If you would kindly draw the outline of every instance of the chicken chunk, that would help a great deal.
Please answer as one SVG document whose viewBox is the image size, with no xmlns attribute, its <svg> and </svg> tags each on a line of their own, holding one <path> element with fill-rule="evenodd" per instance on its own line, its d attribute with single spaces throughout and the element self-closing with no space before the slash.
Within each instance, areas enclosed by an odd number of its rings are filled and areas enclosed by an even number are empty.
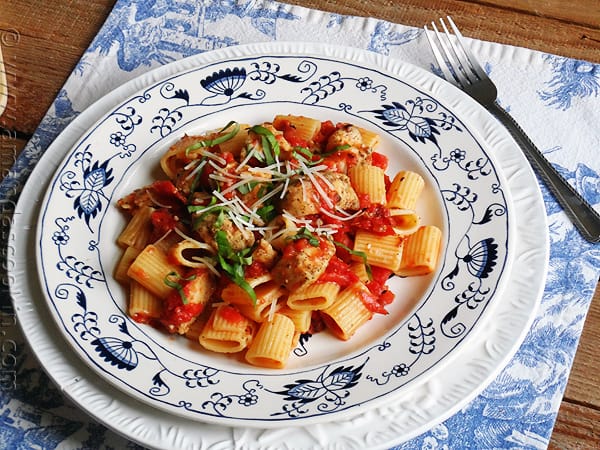
<svg viewBox="0 0 600 450">
<path fill-rule="evenodd" d="M 278 255 L 277 251 L 273 247 L 268 241 L 264 239 L 260 239 L 257 245 L 252 254 L 253 260 L 263 265 L 268 268 L 272 267 Z"/>
<path fill-rule="evenodd" d="M 307 177 L 299 177 L 290 184 L 284 197 L 279 204 L 281 210 L 284 210 L 296 217 L 303 217 L 319 213 L 320 203 L 321 203 L 316 190 L 310 181 Z"/>
<path fill-rule="evenodd" d="M 280 203 L 280 208 L 288 212 L 296 217 L 304 217 L 310 215 L 319 213 L 321 206 L 325 202 L 321 197 L 310 178 L 303 176 L 290 185 L 286 194 Z M 342 209 L 347 210 L 357 210 L 359 207 L 359 199 L 351 184 L 349 177 L 345 174 L 334 172 L 321 172 L 327 182 L 315 178 L 322 186 L 322 190 L 329 194 L 329 198 L 333 204 Z"/>
<path fill-rule="evenodd" d="M 342 146 L 361 147 L 363 143 L 362 136 L 359 129 L 355 126 L 351 125 L 347 125 L 337 129 L 328 137 L 326 149 L 327 151 L 331 151 Z"/>
<path fill-rule="evenodd" d="M 359 209 L 359 200 L 357 195 L 351 184 L 350 179 L 346 174 L 334 172 L 327 172 L 323 174 L 327 180 L 333 185 L 335 193 L 336 193 L 335 198 L 332 199 L 335 205 L 340 208 L 346 210 L 355 210 Z"/>
<path fill-rule="evenodd" d="M 326 148 L 328 152 L 334 152 L 326 158 L 332 170 L 342 173 L 347 173 L 349 168 L 366 160 L 370 156 L 372 149 L 363 142 L 363 138 L 359 128 L 352 125 L 348 125 L 339 128 L 328 138 Z"/>
<path fill-rule="evenodd" d="M 306 245 L 298 250 L 296 241 L 287 245 L 291 246 L 292 251 L 284 252 L 283 256 L 275 265 L 272 271 L 272 275 L 275 282 L 293 292 L 302 289 L 316 281 L 325 271 L 336 250 L 334 244 L 323 238 L 319 238 L 319 246 Z"/>
<path fill-rule="evenodd" d="M 254 233 L 246 229 L 241 229 L 234 224 L 232 220 L 228 218 L 224 218 L 218 226 L 216 223 L 218 216 L 217 214 L 209 214 L 200 223 L 196 232 L 200 240 L 210 245 L 216 250 L 219 249 L 215 239 L 215 234 L 219 231 L 225 232 L 228 241 L 231 248 L 234 252 L 238 252 L 253 245 L 255 241 Z"/>
</svg>

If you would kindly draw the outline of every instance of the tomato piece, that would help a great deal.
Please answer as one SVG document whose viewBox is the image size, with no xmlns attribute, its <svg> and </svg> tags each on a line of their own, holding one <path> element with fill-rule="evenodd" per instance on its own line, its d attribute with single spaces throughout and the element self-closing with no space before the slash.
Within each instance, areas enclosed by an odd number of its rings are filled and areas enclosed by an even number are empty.
<svg viewBox="0 0 600 450">
<path fill-rule="evenodd" d="M 336 129 L 335 124 L 330 120 L 321 122 L 320 130 L 313 139 L 314 143 L 322 147 L 327 140 Z"/>
<path fill-rule="evenodd" d="M 160 206 L 169 207 L 176 207 L 186 203 L 186 198 L 170 180 L 156 180 L 148 188 L 153 201 L 160 204 Z"/>
<path fill-rule="evenodd" d="M 151 323 L 153 319 L 148 314 L 140 312 L 138 312 L 134 314 L 133 313 L 132 318 L 135 322 L 145 324 L 149 324 Z"/>
<path fill-rule="evenodd" d="M 386 170 L 388 166 L 389 161 L 388 157 L 380 153 L 376 152 L 372 152 L 371 157 L 371 164 L 384 170 Z"/>
<path fill-rule="evenodd" d="M 382 205 L 376 204 L 371 204 L 364 212 L 364 213 L 351 221 L 351 225 L 355 228 L 381 235 L 391 235 L 395 234 L 391 217 L 388 209 Z"/>
<path fill-rule="evenodd" d="M 221 317 L 228 322 L 234 324 L 244 323 L 246 319 L 244 317 L 237 309 L 231 306 L 227 305 L 226 306 L 222 306 L 219 312 Z"/>
<path fill-rule="evenodd" d="M 169 231 L 173 230 L 176 226 L 178 222 L 176 218 L 169 210 L 164 209 L 160 209 L 153 212 L 150 217 L 154 233 L 157 237 L 161 237 Z"/>
<path fill-rule="evenodd" d="M 387 305 L 392 303 L 393 302 L 395 298 L 395 294 L 391 291 L 386 289 L 381 294 L 379 298 L 379 303 L 383 305 Z"/>
<path fill-rule="evenodd" d="M 372 305 L 368 308 L 373 308 L 372 311 L 380 313 L 387 314 L 383 306 L 390 304 L 394 300 L 395 296 L 388 288 L 386 284 L 387 281 L 392 274 L 391 270 L 375 266 L 371 266 L 371 271 L 372 279 L 365 284 L 375 298 L 378 305 Z"/>
<path fill-rule="evenodd" d="M 346 263 L 336 256 L 333 256 L 329 262 L 325 272 L 321 275 L 317 281 L 322 283 L 329 282 L 337 283 L 343 289 L 360 280 L 357 276 Z"/>
<path fill-rule="evenodd" d="M 184 304 L 179 292 L 175 290 L 165 299 L 165 309 L 161 318 L 161 322 L 169 328 L 175 328 L 182 324 L 191 320 L 202 312 L 204 304 L 200 303 L 191 303 L 189 302 Z"/>
<path fill-rule="evenodd" d="M 361 300 L 367 309 L 372 312 L 382 314 L 387 314 L 387 312 L 383 306 L 379 301 L 379 296 L 375 295 L 371 292 L 363 289 L 358 290 L 358 294 Z"/>
<path fill-rule="evenodd" d="M 372 204 L 369 194 L 359 193 L 357 193 L 357 197 L 358 195 L 360 209 L 368 209 Z"/>
<path fill-rule="evenodd" d="M 354 245 L 354 241 L 352 237 L 346 232 L 339 230 L 334 236 L 334 241 L 348 248 L 352 249 Z M 341 246 L 337 245 L 336 248 L 336 256 L 343 261 L 348 264 L 352 263 L 352 258 L 350 252 Z"/>
<path fill-rule="evenodd" d="M 282 131 L 284 139 L 293 147 L 309 147 L 309 142 L 303 138 L 299 136 L 296 128 L 291 124 L 289 120 L 285 120 L 281 123 L 279 131 Z"/>
<path fill-rule="evenodd" d="M 251 264 L 245 267 L 245 278 L 256 278 L 268 272 L 268 268 L 263 264 L 257 261 L 253 260 Z"/>
</svg>

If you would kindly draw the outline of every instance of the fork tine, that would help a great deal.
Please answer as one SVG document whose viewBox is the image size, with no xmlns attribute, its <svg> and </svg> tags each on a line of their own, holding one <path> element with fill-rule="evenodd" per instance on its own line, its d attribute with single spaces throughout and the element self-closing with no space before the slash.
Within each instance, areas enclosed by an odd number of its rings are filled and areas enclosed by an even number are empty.
<svg viewBox="0 0 600 450">
<path fill-rule="evenodd" d="M 430 33 L 433 33 L 424 25 L 425 34 L 426 36 L 435 58 L 446 80 L 450 81 L 455 78 L 451 71 L 449 70 L 448 65 L 446 61 L 442 55 L 437 44 L 435 43 L 433 38 Z M 435 28 L 435 25 L 432 21 L 432 24 Z M 439 35 L 438 38 L 439 41 Z"/>
<path fill-rule="evenodd" d="M 466 57 L 470 65 L 471 70 L 481 79 L 488 77 L 484 70 L 480 65 L 477 60 L 477 59 L 466 44 L 465 40 L 458 28 L 455 24 L 450 16 L 447 16 L 448 21 L 458 41 L 461 50 Z"/>
<path fill-rule="evenodd" d="M 452 76 L 448 80 L 454 79 L 457 84 L 462 85 L 468 84 L 468 80 L 463 77 L 461 71 L 456 68 L 461 66 L 455 60 L 452 53 L 446 43 L 447 38 L 448 40 L 448 36 L 446 33 L 446 40 L 438 29 L 434 21 L 431 24 L 438 42 L 442 50 L 445 63 L 449 70 Z"/>
<path fill-rule="evenodd" d="M 462 55 L 466 56 L 463 51 L 461 53 L 455 44 L 449 31 L 443 19 L 440 19 L 440 23 L 443 29 L 445 39 L 443 39 L 441 33 L 437 32 L 438 39 L 439 39 L 449 64 L 455 72 L 455 76 L 463 87 L 473 83 L 469 74 L 471 70 L 470 67 L 465 68 L 465 59 Z M 449 45 L 449 46 L 444 43 L 445 40 Z"/>
</svg>

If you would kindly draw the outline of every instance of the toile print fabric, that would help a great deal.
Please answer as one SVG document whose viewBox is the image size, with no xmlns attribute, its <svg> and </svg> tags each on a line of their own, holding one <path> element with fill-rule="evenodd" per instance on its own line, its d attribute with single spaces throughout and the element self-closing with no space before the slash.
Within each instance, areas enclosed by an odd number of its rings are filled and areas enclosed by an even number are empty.
<svg viewBox="0 0 600 450">
<path fill-rule="evenodd" d="M 308 41 L 348 45 L 397 58 L 437 73 L 423 30 L 378 20 L 332 14 L 265 0 L 200 0 L 119 0 L 96 38 L 92 42 L 8 176 L 0 183 L 2 205 L 14 205 L 33 167 L 56 136 L 89 105 L 123 83 L 151 69 L 194 54 L 238 44 L 277 41 Z M 398 442 L 397 449 L 474 448 L 513 448 L 540 449 L 547 448 L 586 314 L 600 273 L 600 248 L 586 242 L 573 227 L 545 187 L 541 185 L 549 227 L 550 247 L 549 271 L 540 309 L 521 347 L 493 382 L 463 409 L 426 432 L 406 442 Z M 499 99 L 556 167 L 592 205 L 600 204 L 600 162 L 594 153 L 598 146 L 600 65 L 487 42 L 473 41 L 472 48 L 498 86 Z M 12 344 L 13 375 L 2 374 L 2 387 L 7 376 L 19 379 L 14 389 L 0 389 L 0 448 L 142 448 L 83 414 L 63 396 L 31 355 L 12 310 L 7 287 L 3 286 L 1 332 Z M 8 224 L 3 220 L 2 240 L 8 235 Z"/>
</svg>

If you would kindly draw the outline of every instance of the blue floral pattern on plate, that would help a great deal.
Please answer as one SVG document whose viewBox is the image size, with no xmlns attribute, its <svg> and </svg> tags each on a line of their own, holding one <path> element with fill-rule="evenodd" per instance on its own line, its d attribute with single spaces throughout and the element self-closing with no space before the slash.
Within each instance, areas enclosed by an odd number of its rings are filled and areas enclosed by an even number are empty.
<svg viewBox="0 0 600 450">
<path fill-rule="evenodd" d="M 308 423 L 329 416 L 379 404 L 387 397 L 420 382 L 462 348 L 461 343 L 484 323 L 488 307 L 502 288 L 510 262 L 513 221 L 505 183 L 488 152 L 450 108 L 425 91 L 375 67 L 325 57 L 275 54 L 257 55 L 206 64 L 153 84 L 108 112 L 71 150 L 53 178 L 40 214 L 38 255 L 43 285 L 54 316 L 71 345 L 92 368 L 113 384 L 147 403 L 184 416 L 209 421 L 267 424 L 289 421 Z M 383 139 L 381 151 L 389 155 L 393 172 L 407 167 L 420 171 L 428 180 L 427 206 L 418 213 L 444 228 L 444 251 L 440 270 L 429 278 L 394 280 L 392 287 L 399 295 L 388 315 L 374 318 L 363 333 L 348 344 L 329 341 L 327 336 L 304 337 L 286 369 L 278 372 L 246 367 L 233 360 L 209 355 L 127 318 L 125 296 L 111 276 L 117 255 L 115 236 L 123 221 L 111 203 L 147 178 L 163 151 L 182 134 L 218 128 L 232 119 L 258 122 L 291 111 L 309 116 L 357 123 L 378 131 Z M 401 305 L 404 295 L 415 302 L 402 307 L 411 312 L 406 317 Z"/>
</svg>

